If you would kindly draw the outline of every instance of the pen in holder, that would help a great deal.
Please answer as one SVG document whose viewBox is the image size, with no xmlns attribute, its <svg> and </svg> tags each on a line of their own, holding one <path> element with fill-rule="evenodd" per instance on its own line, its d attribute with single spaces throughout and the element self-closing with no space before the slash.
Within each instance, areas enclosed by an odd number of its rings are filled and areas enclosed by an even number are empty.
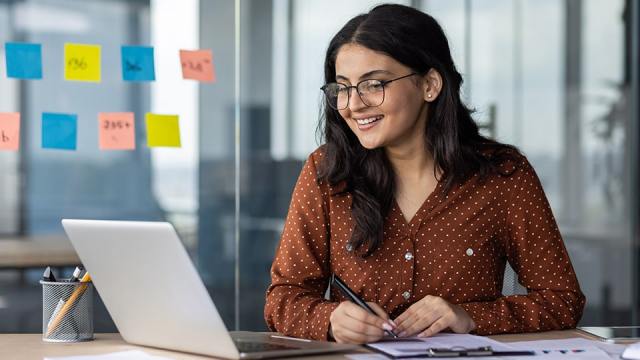
<svg viewBox="0 0 640 360">
<path fill-rule="evenodd" d="M 41 281 L 43 292 L 43 321 L 42 326 L 43 336 L 43 340 L 49 342 L 75 342 L 91 340 L 94 338 L 93 325 L 93 285 L 91 281 L 81 282 L 64 282 Z"/>
</svg>

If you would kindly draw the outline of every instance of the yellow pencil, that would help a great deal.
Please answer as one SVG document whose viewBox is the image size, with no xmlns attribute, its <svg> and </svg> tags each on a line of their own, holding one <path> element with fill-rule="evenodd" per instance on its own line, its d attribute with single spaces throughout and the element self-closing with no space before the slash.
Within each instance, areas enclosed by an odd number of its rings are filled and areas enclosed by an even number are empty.
<svg viewBox="0 0 640 360">
<path fill-rule="evenodd" d="M 87 283 L 91 281 L 91 276 L 86 272 L 80 281 L 81 283 L 73 292 L 69 298 L 65 303 L 52 322 L 48 328 L 46 333 L 46 337 L 49 337 L 56 329 L 60 324 L 65 315 L 67 314 L 82 294 L 85 292 L 88 285 Z"/>
</svg>

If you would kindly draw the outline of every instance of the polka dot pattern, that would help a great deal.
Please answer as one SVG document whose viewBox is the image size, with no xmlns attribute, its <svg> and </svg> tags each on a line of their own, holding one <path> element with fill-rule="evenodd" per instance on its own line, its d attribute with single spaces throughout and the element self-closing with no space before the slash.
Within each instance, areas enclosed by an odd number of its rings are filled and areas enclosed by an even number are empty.
<svg viewBox="0 0 640 360">
<path fill-rule="evenodd" d="M 524 156 L 515 164 L 504 164 L 511 176 L 493 175 L 481 183 L 475 175 L 443 195 L 441 182 L 408 223 L 396 203 L 385 220 L 383 245 L 371 256 L 363 259 L 360 252 L 347 247 L 354 225 L 351 215 L 351 195 L 343 194 L 317 178 L 317 169 L 322 159 L 323 148 L 312 153 L 304 166 L 295 187 L 285 225 L 271 270 L 272 282 L 266 293 L 265 319 L 270 330 L 293 336 L 314 339 L 327 339 L 330 314 L 344 298 L 333 290 L 329 301 L 323 297 L 333 271 L 365 300 L 379 303 L 394 319 L 415 302 L 428 295 L 439 296 L 464 308 L 476 323 L 475 333 L 482 335 L 574 328 L 582 315 L 585 301 L 550 207 L 535 171 Z M 518 274 L 520 283 L 527 288 L 528 295 L 505 296 L 501 293 L 505 267 L 507 260 Z"/>
</svg>

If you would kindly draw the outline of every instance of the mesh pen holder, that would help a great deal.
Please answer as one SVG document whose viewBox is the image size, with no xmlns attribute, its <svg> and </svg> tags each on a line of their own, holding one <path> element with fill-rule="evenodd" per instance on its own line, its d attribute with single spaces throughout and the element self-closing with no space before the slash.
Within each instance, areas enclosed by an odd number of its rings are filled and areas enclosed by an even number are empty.
<svg viewBox="0 0 640 360">
<path fill-rule="evenodd" d="M 91 340 L 94 338 L 93 320 L 93 282 L 57 282 L 39 281 L 42 285 L 43 295 L 43 321 L 42 325 L 43 333 L 43 340 L 49 342 L 77 342 Z"/>
</svg>

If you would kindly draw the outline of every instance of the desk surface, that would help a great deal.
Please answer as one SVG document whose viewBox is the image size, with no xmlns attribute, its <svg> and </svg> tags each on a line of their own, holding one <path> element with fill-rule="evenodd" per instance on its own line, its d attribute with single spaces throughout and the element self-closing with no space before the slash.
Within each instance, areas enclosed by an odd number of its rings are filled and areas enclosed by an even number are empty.
<svg viewBox="0 0 640 360">
<path fill-rule="evenodd" d="M 81 343 L 43 343 L 41 334 L 0 334 L 0 359 L 29 360 L 41 360 L 45 357 L 52 357 L 82 355 L 94 355 L 129 350 L 140 349 L 150 354 L 156 355 L 178 360 L 202 360 L 211 358 L 132 345 L 125 343 L 119 334 L 96 334 L 95 340 Z M 525 334 L 515 334 L 492 336 L 493 339 L 506 342 L 580 337 L 589 338 L 588 335 L 578 330 L 568 330 Z M 335 355 L 311 356 L 304 356 L 305 360 L 334 359 L 345 359 L 344 355 L 334 354 Z"/>
<path fill-rule="evenodd" d="M 21 238 L 0 238 L 0 268 L 24 268 L 54 266 L 65 266 L 76 265 L 81 262 L 71 244 L 65 235 L 55 235 L 53 236 L 48 236 Z"/>
</svg>

